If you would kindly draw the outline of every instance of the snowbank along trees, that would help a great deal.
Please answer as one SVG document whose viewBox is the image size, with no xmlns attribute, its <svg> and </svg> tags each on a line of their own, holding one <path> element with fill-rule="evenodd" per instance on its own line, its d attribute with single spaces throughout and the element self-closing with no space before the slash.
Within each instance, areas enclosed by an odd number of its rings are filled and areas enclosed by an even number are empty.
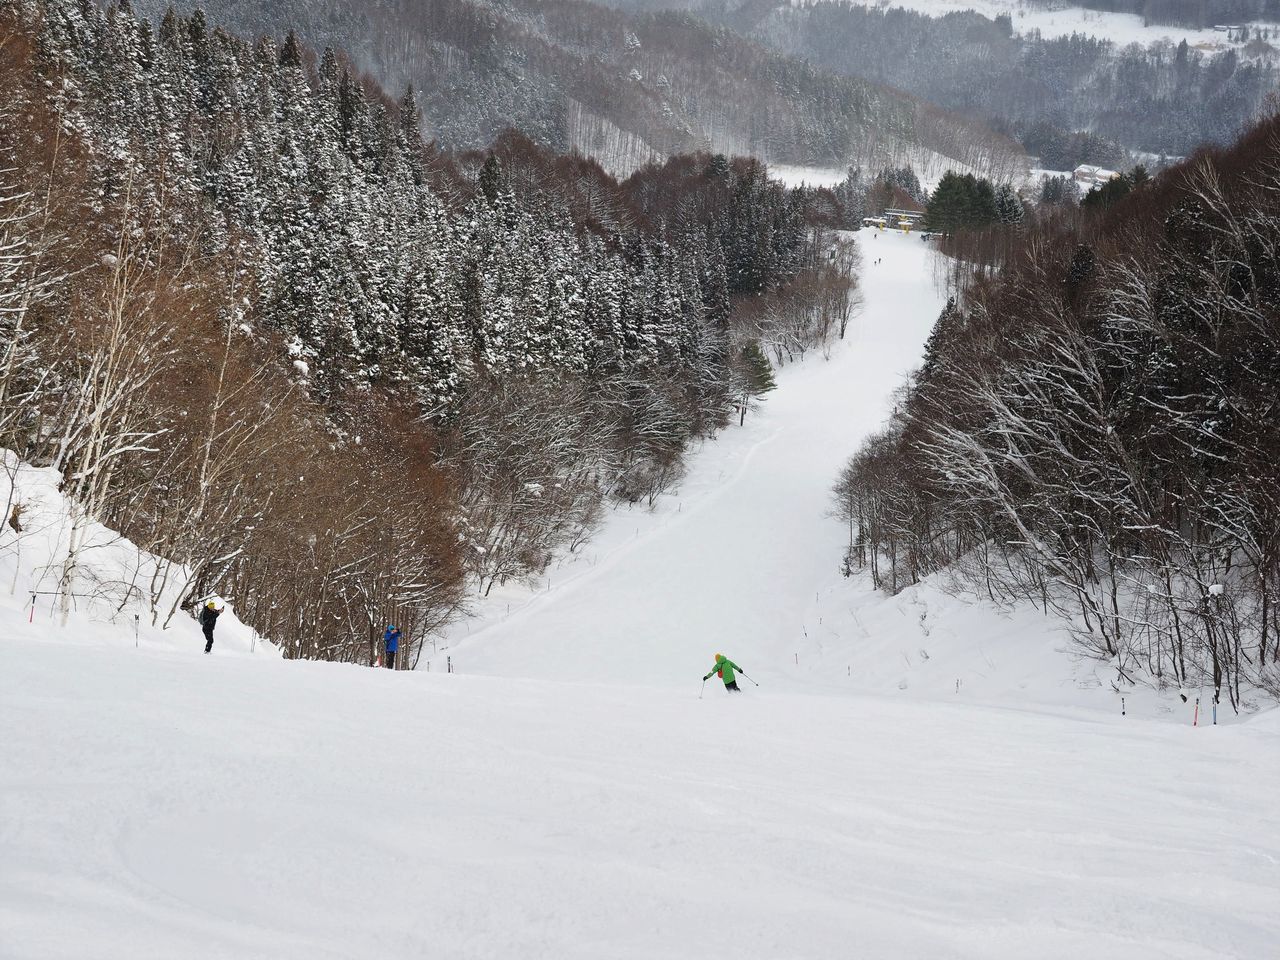
<svg viewBox="0 0 1280 960">
<path fill-rule="evenodd" d="M 1280 416 L 1280 312 L 1276 295 L 1280 287 L 1280 122 L 1272 118 L 1227 151 L 1205 152 L 1093 216 L 1046 222 L 1030 232 L 999 275 L 971 283 L 943 312 L 889 429 L 855 455 L 836 488 L 843 517 L 851 523 L 851 564 L 869 564 L 876 583 L 893 590 L 947 566 L 992 600 L 1032 601 L 1069 615 L 1082 648 L 1116 662 L 1123 675 L 1176 686 L 1204 683 L 1237 707 L 1252 685 L 1280 689 Z"/>
</svg>

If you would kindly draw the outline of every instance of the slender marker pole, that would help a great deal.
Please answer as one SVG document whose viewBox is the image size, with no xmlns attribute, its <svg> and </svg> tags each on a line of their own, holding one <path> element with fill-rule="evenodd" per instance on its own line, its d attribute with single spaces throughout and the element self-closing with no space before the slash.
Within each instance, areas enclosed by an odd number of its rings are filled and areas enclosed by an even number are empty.
<svg viewBox="0 0 1280 960">
<path fill-rule="evenodd" d="M 1196 697 L 1194 710 L 1193 717 L 1193 727 L 1198 725 L 1198 714 L 1199 710 L 1200 698 Z"/>
</svg>

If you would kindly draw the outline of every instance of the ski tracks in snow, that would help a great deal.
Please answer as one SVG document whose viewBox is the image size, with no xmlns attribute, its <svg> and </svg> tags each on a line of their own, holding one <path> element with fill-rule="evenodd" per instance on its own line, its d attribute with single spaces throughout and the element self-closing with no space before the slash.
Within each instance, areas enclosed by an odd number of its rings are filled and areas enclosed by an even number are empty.
<svg viewBox="0 0 1280 960">
<path fill-rule="evenodd" d="M 602 559 L 587 564 L 585 556 L 577 557 L 566 565 L 564 557 L 555 567 L 557 573 L 568 571 L 567 575 L 555 581 L 554 587 L 537 590 L 510 612 L 466 634 L 466 643 L 483 642 L 486 633 L 496 629 L 518 628 L 522 620 L 537 615 L 541 607 L 557 602 L 590 584 L 594 580 L 610 573 L 633 552 L 647 546 L 651 540 L 687 523 L 718 500 L 730 494 L 748 472 L 752 461 L 760 451 L 778 438 L 783 428 L 775 426 L 753 441 L 742 451 L 712 462 L 723 465 L 733 462 L 734 468 L 727 478 L 708 483 L 704 476 L 694 485 L 686 475 L 678 488 L 662 495 L 659 508 L 649 511 L 658 521 L 636 536 L 622 539 L 607 549 Z M 607 522 L 625 528 L 629 514 L 620 504 L 614 507 Z M 705 454 L 707 445 L 722 442 L 726 436 L 723 431 L 717 438 L 703 442 L 693 456 Z M 757 434 L 763 425 L 757 422 L 742 428 Z M 685 491 L 695 487 L 698 491 L 687 497 Z M 704 464 L 700 472 L 709 473 Z M 679 506 L 672 510 L 673 501 Z"/>
</svg>

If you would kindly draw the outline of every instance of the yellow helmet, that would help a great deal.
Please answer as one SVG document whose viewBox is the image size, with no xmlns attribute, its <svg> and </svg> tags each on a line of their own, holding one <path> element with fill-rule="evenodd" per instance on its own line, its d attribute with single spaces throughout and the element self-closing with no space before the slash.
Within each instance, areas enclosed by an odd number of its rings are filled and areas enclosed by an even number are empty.
<svg viewBox="0 0 1280 960">
<path fill-rule="evenodd" d="M 211 609 L 216 608 L 216 602 L 212 600 L 207 602 L 206 606 Z"/>
<path fill-rule="evenodd" d="M 715 655 L 715 659 L 717 662 L 725 659 L 723 655 L 720 653 L 716 653 Z"/>
</svg>

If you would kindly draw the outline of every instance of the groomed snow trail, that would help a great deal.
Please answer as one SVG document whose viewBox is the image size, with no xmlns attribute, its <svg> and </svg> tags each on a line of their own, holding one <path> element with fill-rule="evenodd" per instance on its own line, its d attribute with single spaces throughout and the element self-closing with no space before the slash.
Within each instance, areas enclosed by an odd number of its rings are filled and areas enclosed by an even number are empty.
<svg viewBox="0 0 1280 960">
<path fill-rule="evenodd" d="M 932 249 L 915 235 L 859 233 L 863 256 L 863 309 L 829 361 L 816 354 L 779 372 L 779 387 L 741 429 L 733 426 L 691 458 L 691 474 L 663 506 L 666 516 L 646 534 L 631 541 L 628 510 L 610 516 L 596 566 L 570 567 L 565 582 L 538 596 L 522 610 L 490 626 L 467 624 L 468 634 L 453 653 L 454 666 L 463 672 L 639 684 L 688 682 L 706 672 L 716 652 L 725 652 L 758 679 L 777 679 L 809 628 L 803 617 L 840 562 L 843 529 L 830 518 L 832 486 L 840 468 L 866 436 L 883 425 L 893 391 L 920 358 L 923 344 L 943 302 L 932 281 Z"/>
<path fill-rule="evenodd" d="M 703 448 L 673 507 L 616 515 L 580 564 L 553 571 L 553 588 L 449 648 L 462 673 L 398 672 L 250 656 L 233 641 L 207 657 L 191 623 L 135 648 L 132 634 L 101 623 L 62 633 L 0 595 L 0 960 L 749 960 L 867 958 L 950 960 L 1260 960 L 1280 944 L 1280 713 L 1199 729 L 1068 706 L 1049 711 L 1018 681 L 985 689 L 998 708 L 938 694 L 973 659 L 990 675 L 1011 650 L 1020 672 L 1054 674 L 1062 665 L 1025 652 L 1045 644 L 1034 619 L 1002 619 L 927 592 L 883 602 L 835 574 L 843 532 L 824 515 L 834 470 L 887 410 L 885 398 L 917 354 L 938 307 L 920 240 L 886 235 L 864 242 L 867 306 L 845 350 L 786 371 L 764 414 Z M 829 649 L 864 646 L 890 696 L 860 695 L 829 679 Z M 736 696 L 697 681 L 720 647 L 763 682 Z M 971 632 L 1003 632 L 998 648 L 972 643 Z M 831 626 L 836 607 L 862 626 Z M 910 697 L 896 683 L 901 670 L 912 678 Z"/>
<path fill-rule="evenodd" d="M 1280 830 L 1273 809 L 1280 786 L 1280 732 L 1272 722 L 1204 730 L 1108 717 L 1092 723 L 953 704 L 802 695 L 696 697 L 692 692 L 372 670 L 331 665 L 75 647 L 51 641 L 0 641 L 0 954 L 7 960 L 436 960 L 664 960 L 892 958 L 935 960 L 1257 960 L 1274 956 L 1280 932 Z"/>
</svg>

